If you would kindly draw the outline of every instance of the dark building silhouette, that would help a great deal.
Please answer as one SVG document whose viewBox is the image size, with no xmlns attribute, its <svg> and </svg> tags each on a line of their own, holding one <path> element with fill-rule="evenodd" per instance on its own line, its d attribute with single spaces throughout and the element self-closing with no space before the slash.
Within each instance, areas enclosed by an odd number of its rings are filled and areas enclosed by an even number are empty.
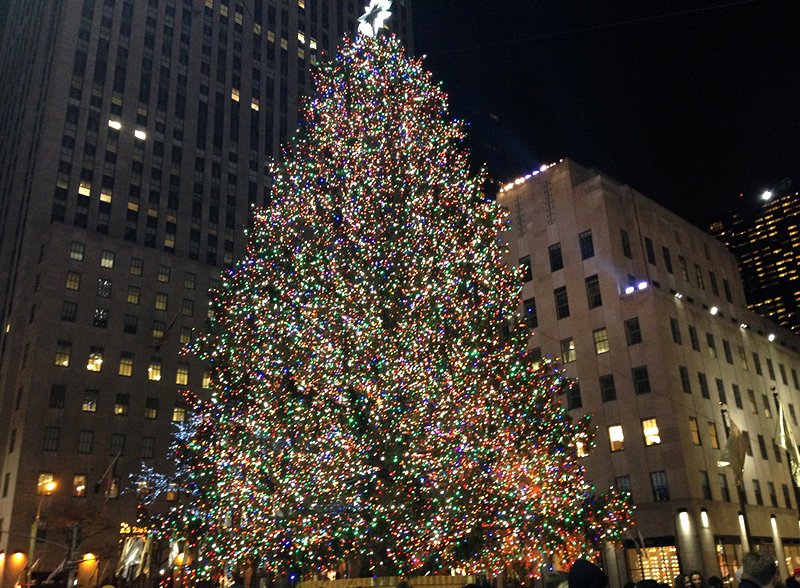
<svg viewBox="0 0 800 588">
<path fill-rule="evenodd" d="M 800 334 L 800 234 L 800 193 L 791 191 L 791 183 L 785 180 L 775 194 L 766 193 L 756 202 L 749 201 L 730 211 L 721 219 L 710 226 L 709 231 L 725 244 L 737 258 L 749 308 L 755 312 L 770 318 L 782 326 Z"/>
<path fill-rule="evenodd" d="M 91 553 L 100 559 L 93 569 L 113 573 L 121 534 L 136 533 L 136 495 L 119 492 L 143 463 L 163 470 L 172 432 L 187 415 L 182 389 L 202 394 L 205 376 L 200 365 L 178 352 L 204 324 L 208 298 L 222 267 L 243 256 L 251 206 L 268 204 L 270 161 L 296 126 L 298 103 L 311 87 L 310 68 L 336 47 L 345 33 L 354 32 L 366 3 L 361 0 L 12 0 L 5 3 L 0 80 L 2 141 L 0 145 L 0 572 L 3 587 L 26 581 L 32 530 L 38 533 L 33 560 L 41 559 L 33 575 L 54 569 L 68 553 L 69 529 L 76 529 L 76 555 Z M 388 27 L 411 43 L 411 0 L 397 0 Z M 169 493 L 153 507 L 168 508 Z"/>
</svg>

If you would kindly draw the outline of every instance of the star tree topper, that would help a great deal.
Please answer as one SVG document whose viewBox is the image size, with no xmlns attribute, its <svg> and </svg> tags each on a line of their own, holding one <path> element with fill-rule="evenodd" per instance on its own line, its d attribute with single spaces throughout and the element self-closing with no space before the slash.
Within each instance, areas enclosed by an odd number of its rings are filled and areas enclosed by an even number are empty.
<svg viewBox="0 0 800 588">
<path fill-rule="evenodd" d="M 358 28 L 359 33 L 371 37 L 375 37 L 386 21 L 391 15 L 391 10 L 392 0 L 370 0 L 370 4 L 365 8 L 365 12 L 358 20 L 360 24 Z"/>
</svg>

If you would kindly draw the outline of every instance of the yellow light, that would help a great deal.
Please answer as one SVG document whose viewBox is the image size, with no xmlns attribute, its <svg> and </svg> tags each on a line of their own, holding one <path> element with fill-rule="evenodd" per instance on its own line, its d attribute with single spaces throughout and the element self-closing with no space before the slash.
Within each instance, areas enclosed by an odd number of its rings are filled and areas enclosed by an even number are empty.
<svg viewBox="0 0 800 588">
<path fill-rule="evenodd" d="M 24 553 L 18 551 L 13 554 L 12 555 L 12 563 L 17 564 L 21 563 L 25 558 L 26 557 Z"/>
<path fill-rule="evenodd" d="M 92 553 L 87 553 L 83 555 L 83 563 L 93 562 L 97 559 L 95 555 Z"/>
</svg>

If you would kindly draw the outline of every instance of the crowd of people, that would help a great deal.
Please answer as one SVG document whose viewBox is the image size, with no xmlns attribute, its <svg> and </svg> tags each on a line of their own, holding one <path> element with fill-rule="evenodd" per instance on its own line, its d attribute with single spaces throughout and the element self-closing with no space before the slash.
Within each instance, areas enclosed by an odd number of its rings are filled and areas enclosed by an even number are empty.
<svg viewBox="0 0 800 588">
<path fill-rule="evenodd" d="M 793 574 L 784 582 L 777 575 L 778 570 L 775 559 L 766 553 L 758 552 L 747 552 L 742 559 L 742 564 L 736 574 L 736 582 L 726 582 L 718 576 L 705 577 L 701 572 L 696 570 L 688 573 L 682 573 L 676 577 L 673 586 L 653 579 L 644 579 L 637 582 L 627 582 L 623 588 L 770 588 L 800 588 L 800 568 L 794 569 Z M 610 588 L 608 576 L 598 566 L 587 560 L 579 559 L 574 562 L 568 572 L 552 572 L 544 577 L 544 588 Z"/>
</svg>

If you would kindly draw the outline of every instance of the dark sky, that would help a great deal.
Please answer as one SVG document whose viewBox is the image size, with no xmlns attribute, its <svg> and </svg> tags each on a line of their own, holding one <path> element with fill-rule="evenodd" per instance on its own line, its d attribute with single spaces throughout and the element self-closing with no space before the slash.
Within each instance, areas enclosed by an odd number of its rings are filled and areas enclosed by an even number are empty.
<svg viewBox="0 0 800 588">
<path fill-rule="evenodd" d="M 428 55 L 425 64 L 449 94 L 454 114 L 467 121 L 476 157 L 486 161 L 491 175 L 501 181 L 512 179 L 545 163 L 566 157 L 600 170 L 658 201 L 701 227 L 735 204 L 741 192 L 749 198 L 789 177 L 800 190 L 800 0 L 418 0 L 414 1 L 415 53 Z"/>
</svg>

